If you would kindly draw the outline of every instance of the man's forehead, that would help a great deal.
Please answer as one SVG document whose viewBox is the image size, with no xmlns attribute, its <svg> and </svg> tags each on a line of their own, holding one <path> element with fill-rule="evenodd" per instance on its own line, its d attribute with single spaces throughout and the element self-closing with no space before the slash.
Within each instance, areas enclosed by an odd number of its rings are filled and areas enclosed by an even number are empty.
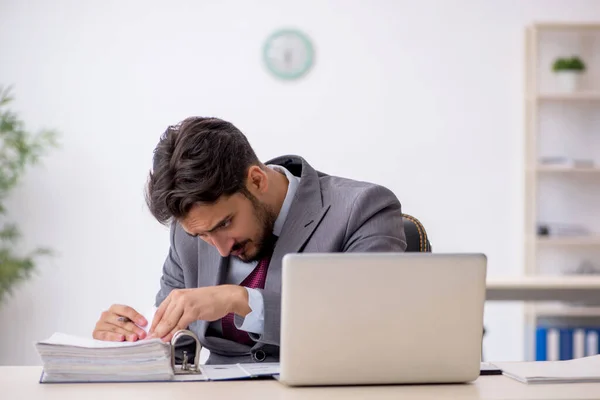
<svg viewBox="0 0 600 400">
<path fill-rule="evenodd" d="M 224 212 L 225 207 L 221 204 L 215 204 L 196 204 L 191 208 L 186 217 L 182 220 L 182 224 L 186 226 L 191 226 L 195 227 L 206 228 L 211 225 L 214 220 L 219 220 Z"/>
<path fill-rule="evenodd" d="M 220 222 L 237 210 L 237 203 L 233 197 L 233 196 L 227 198 L 223 197 L 214 203 L 206 204 L 199 203 L 194 205 L 190 210 L 188 214 L 181 222 L 181 224 L 185 230 L 192 234 L 195 231 L 207 231 L 211 229 Z"/>
<path fill-rule="evenodd" d="M 206 219 L 220 213 L 227 212 L 231 209 L 237 206 L 237 200 L 235 195 L 231 196 L 221 196 L 216 202 L 210 203 L 197 203 L 190 209 L 189 216 L 193 213 Z"/>
</svg>

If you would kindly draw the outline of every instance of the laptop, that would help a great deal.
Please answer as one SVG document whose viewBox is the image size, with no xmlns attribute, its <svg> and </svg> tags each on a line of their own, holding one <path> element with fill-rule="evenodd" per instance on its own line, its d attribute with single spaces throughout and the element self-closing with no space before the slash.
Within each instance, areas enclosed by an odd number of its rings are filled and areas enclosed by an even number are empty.
<svg viewBox="0 0 600 400">
<path fill-rule="evenodd" d="M 398 253 L 343 253 L 315 254 L 302 253 L 285 255 L 282 266 L 281 337 L 279 381 L 291 386 L 444 383 L 460 383 L 473 381 L 480 375 L 480 369 L 487 260 L 484 254 Z"/>
</svg>

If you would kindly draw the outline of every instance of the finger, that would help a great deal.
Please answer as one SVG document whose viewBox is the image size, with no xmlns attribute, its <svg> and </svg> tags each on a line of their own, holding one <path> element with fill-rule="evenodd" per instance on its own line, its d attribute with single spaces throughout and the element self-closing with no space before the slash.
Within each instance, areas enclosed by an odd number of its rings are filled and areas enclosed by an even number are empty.
<svg viewBox="0 0 600 400">
<path fill-rule="evenodd" d="M 160 322 L 161 321 L 166 309 L 170 303 L 171 301 L 171 295 L 169 295 L 161 304 L 155 313 L 153 320 L 152 325 L 149 331 L 150 334 L 153 334 L 156 327 Z"/>
<path fill-rule="evenodd" d="M 139 337 L 136 333 L 125 329 L 119 326 L 106 322 L 99 322 L 96 327 L 96 330 L 101 331 L 112 332 L 124 336 L 125 340 L 130 341 L 137 341 Z"/>
<path fill-rule="evenodd" d="M 140 326 L 146 326 L 148 323 L 146 319 L 142 315 L 132 308 L 128 306 L 122 305 L 117 304 L 110 307 L 109 311 L 110 311 L 120 316 L 124 316 L 128 318 L 135 323 Z"/>
<path fill-rule="evenodd" d="M 122 316 L 116 314 L 111 311 L 106 311 L 101 314 L 101 318 L 96 325 L 106 323 L 118 326 L 123 328 L 127 331 L 123 334 L 129 335 L 133 333 L 137 335 L 137 337 L 142 338 L 146 336 L 145 332 L 140 328 L 131 322 L 129 318 Z"/>
<path fill-rule="evenodd" d="M 164 338 L 161 338 L 162 341 L 167 343 L 171 341 L 176 332 L 183 329 L 177 326 L 169 332 Z"/>
<path fill-rule="evenodd" d="M 136 325 L 128 319 L 123 320 L 122 318 L 115 314 L 113 314 L 113 317 L 106 322 L 120 327 L 124 329 L 129 333 L 135 333 L 141 340 L 146 336 L 146 332 L 138 326 Z"/>
<path fill-rule="evenodd" d="M 175 311 L 178 307 L 177 301 L 171 301 L 166 308 L 161 319 L 161 322 L 157 325 L 152 337 L 161 338 L 168 332 L 178 323 L 179 317 Z"/>
<path fill-rule="evenodd" d="M 156 328 L 154 332 L 153 336 L 157 338 L 162 338 L 168 334 L 172 329 L 178 325 L 180 319 L 183 314 L 183 305 L 179 304 L 175 302 L 171 302 L 171 303 L 165 312 L 164 316 L 161 321 Z"/>
<path fill-rule="evenodd" d="M 121 342 L 125 339 L 124 335 L 108 331 L 94 331 L 93 336 L 94 339 L 106 341 L 112 341 Z"/>
<path fill-rule="evenodd" d="M 189 318 L 188 314 L 184 313 L 180 319 L 176 327 L 171 330 L 162 340 L 165 342 L 170 342 L 173 337 L 177 331 L 182 330 L 187 328 L 189 326 L 188 325 L 194 320 Z"/>
</svg>

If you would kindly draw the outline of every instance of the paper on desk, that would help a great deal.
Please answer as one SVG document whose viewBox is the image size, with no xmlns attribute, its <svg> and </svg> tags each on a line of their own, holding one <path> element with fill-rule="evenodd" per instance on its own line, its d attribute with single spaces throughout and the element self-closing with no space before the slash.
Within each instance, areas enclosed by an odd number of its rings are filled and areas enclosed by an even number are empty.
<svg viewBox="0 0 600 400">
<path fill-rule="evenodd" d="M 212 365 L 200 365 L 201 374 L 189 374 L 175 375 L 173 378 L 174 381 L 213 381 L 236 380 L 241 380 L 262 377 L 276 377 L 279 373 L 279 363 L 259 363 L 255 364 L 234 364 Z"/>
<path fill-rule="evenodd" d="M 241 368 L 250 376 L 267 376 L 278 375 L 280 372 L 280 364 L 275 362 L 276 363 L 254 363 L 238 364 L 240 368 Z"/>
<path fill-rule="evenodd" d="M 211 380 L 227 380 L 234 379 L 247 378 L 249 375 L 236 364 L 232 364 L 230 365 L 204 365 L 200 367 L 203 373 Z"/>
<path fill-rule="evenodd" d="M 209 380 L 227 380 L 271 376 L 279 374 L 279 363 L 266 363 L 244 364 L 237 363 L 239 364 L 211 365 L 204 365 L 200 366 L 203 374 L 207 376 Z"/>
<path fill-rule="evenodd" d="M 500 368 L 505 375 L 524 383 L 563 383 L 586 382 L 600 382 L 600 355 L 595 355 L 571 360 L 557 361 L 515 362 L 494 362 L 493 364 Z"/>
</svg>

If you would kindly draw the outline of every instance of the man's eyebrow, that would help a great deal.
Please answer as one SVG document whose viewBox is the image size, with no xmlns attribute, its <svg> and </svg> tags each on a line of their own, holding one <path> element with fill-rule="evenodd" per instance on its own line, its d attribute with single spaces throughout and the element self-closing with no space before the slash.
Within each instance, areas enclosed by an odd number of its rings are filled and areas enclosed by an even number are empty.
<svg viewBox="0 0 600 400">
<path fill-rule="evenodd" d="M 191 234 L 184 230 L 184 231 L 188 236 L 195 237 L 207 233 L 211 233 L 218 229 L 226 223 L 232 216 L 232 214 L 229 214 L 216 224 L 210 229 L 206 231 L 199 234 Z"/>
</svg>

